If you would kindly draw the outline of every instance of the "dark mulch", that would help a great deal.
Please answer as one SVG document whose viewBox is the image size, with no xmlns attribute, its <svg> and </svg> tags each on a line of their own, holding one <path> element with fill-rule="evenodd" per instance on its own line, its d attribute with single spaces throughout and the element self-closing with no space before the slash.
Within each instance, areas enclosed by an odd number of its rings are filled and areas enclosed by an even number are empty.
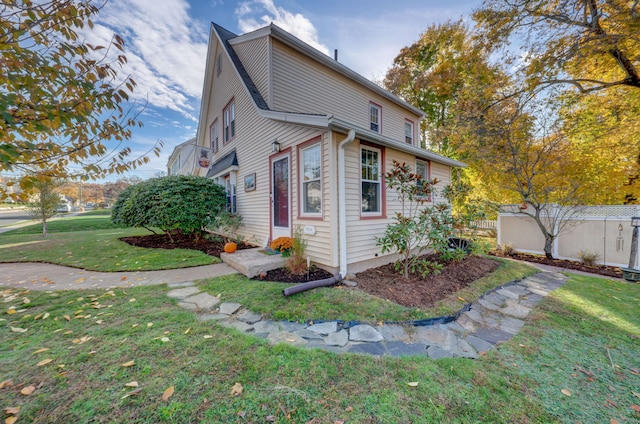
<svg viewBox="0 0 640 424">
<path fill-rule="evenodd" d="M 542 255 L 537 255 L 515 252 L 509 255 L 505 255 L 503 252 L 493 251 L 489 254 L 496 256 L 510 258 L 523 261 L 542 264 L 569 269 L 581 271 L 611 277 L 622 278 L 622 271 L 617 267 L 601 265 L 587 265 L 581 262 L 557 259 L 549 259 Z"/>
<path fill-rule="evenodd" d="M 286 268 L 281 268 L 269 271 L 265 274 L 252 278 L 255 280 L 262 280 L 275 282 L 292 283 L 299 283 L 324 279 L 333 277 L 333 274 L 323 269 L 312 266 L 308 274 L 298 275 L 291 274 Z"/>
<path fill-rule="evenodd" d="M 425 277 L 414 274 L 405 279 L 394 269 L 394 264 L 390 264 L 358 273 L 356 277 L 358 288 L 373 295 L 387 299 L 395 303 L 409 307 L 428 307 L 433 305 L 438 301 L 457 291 L 466 287 L 472 282 L 495 271 L 499 266 L 498 262 L 489 258 L 474 256 L 468 256 L 459 262 L 448 262 L 439 274 L 430 274 Z M 433 256 L 427 256 L 427 260 L 434 261 L 438 259 Z"/>
<path fill-rule="evenodd" d="M 199 240 L 180 234 L 172 234 L 172 240 L 168 235 L 164 234 L 156 234 L 141 236 L 122 237 L 120 240 L 135 246 L 149 248 L 176 249 L 188 249 L 201 251 L 211 256 L 220 257 L 220 253 L 224 252 L 224 246 L 225 242 L 220 240 L 211 240 L 207 238 L 202 238 Z M 239 243 L 237 249 L 245 249 L 255 247 L 244 243 Z"/>
</svg>

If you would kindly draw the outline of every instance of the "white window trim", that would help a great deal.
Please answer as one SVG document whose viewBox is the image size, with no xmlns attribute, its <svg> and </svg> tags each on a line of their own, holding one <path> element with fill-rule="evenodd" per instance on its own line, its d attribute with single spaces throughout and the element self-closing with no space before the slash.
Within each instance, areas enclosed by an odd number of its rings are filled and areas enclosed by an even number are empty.
<svg viewBox="0 0 640 424">
<path fill-rule="evenodd" d="M 236 133 L 235 122 L 235 99 L 232 99 L 225 107 L 223 110 L 223 143 L 227 143 L 231 141 L 235 138 Z M 228 138 L 227 137 L 227 128 L 229 129 Z"/>
<path fill-rule="evenodd" d="M 415 145 L 415 127 L 414 122 L 410 121 L 411 120 L 405 120 L 405 143 L 411 145 Z M 406 126 L 409 125 L 411 130 L 410 132 L 411 136 L 411 142 L 406 142 L 407 135 Z"/>
<path fill-rule="evenodd" d="M 299 179 L 300 183 L 300 217 L 307 217 L 318 218 L 323 216 L 323 209 L 324 205 L 323 196 L 323 185 L 322 178 L 323 180 L 322 157 L 322 145 L 321 141 L 318 141 L 302 148 L 300 151 L 300 175 Z M 305 166 L 304 157 L 304 152 L 317 147 L 320 151 L 320 174 L 317 180 L 320 184 L 320 212 L 305 212 L 306 200 L 307 200 L 304 194 L 304 190 L 305 184 L 311 181 L 317 181 L 315 180 L 305 181 L 304 176 L 304 170 Z"/>
<path fill-rule="evenodd" d="M 372 102 L 370 102 L 369 105 L 369 128 L 370 130 L 375 132 L 380 133 L 382 132 L 381 124 L 382 118 L 382 107 L 379 105 Z M 372 109 L 378 110 L 377 111 L 377 117 L 378 121 L 377 123 L 372 120 Z M 377 130 L 372 129 L 371 127 L 373 124 L 377 124 Z"/>
<path fill-rule="evenodd" d="M 379 217 L 383 215 L 383 208 L 382 201 L 383 203 L 382 192 L 382 150 L 368 145 L 364 146 L 361 146 L 360 151 L 359 163 L 360 185 L 360 213 L 362 217 Z M 378 184 L 377 194 L 378 204 L 378 211 L 363 211 L 361 202 L 363 197 L 362 186 L 363 182 L 370 182 Z M 377 180 L 367 180 L 362 178 L 362 154 L 365 150 L 377 153 Z"/>
<path fill-rule="evenodd" d="M 427 182 L 430 178 L 430 162 L 425 160 L 417 159 L 416 160 L 415 169 L 415 173 L 418 174 L 418 164 L 421 164 L 425 166 L 426 172 L 426 176 L 422 176 Z M 433 193 L 431 196 L 427 197 L 427 201 L 428 200 L 433 197 Z"/>
<path fill-rule="evenodd" d="M 219 120 L 215 119 L 213 123 L 211 124 L 210 129 L 210 146 L 212 149 L 215 154 L 219 149 L 219 137 L 220 133 L 219 124 Z"/>
</svg>

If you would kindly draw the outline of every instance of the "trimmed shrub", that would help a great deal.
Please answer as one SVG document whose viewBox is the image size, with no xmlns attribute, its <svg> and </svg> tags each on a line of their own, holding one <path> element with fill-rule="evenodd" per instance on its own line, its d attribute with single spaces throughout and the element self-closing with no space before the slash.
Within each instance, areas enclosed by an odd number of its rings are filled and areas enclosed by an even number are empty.
<svg viewBox="0 0 640 424">
<path fill-rule="evenodd" d="M 216 222 L 215 218 L 225 210 L 226 204 L 225 192 L 223 187 L 204 177 L 177 175 L 150 179 L 129 187 L 120 194 L 112 209 L 112 221 L 116 224 L 132 227 L 153 228 L 159 228 L 170 236 L 172 231 L 178 230 L 184 234 L 199 238 L 203 232 L 203 228 L 210 227 Z"/>
</svg>

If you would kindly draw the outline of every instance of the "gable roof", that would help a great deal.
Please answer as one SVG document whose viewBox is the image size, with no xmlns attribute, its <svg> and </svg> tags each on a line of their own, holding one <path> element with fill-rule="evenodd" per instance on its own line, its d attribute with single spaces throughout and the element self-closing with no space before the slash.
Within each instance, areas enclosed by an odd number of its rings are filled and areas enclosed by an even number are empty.
<svg viewBox="0 0 640 424">
<path fill-rule="evenodd" d="M 270 36 L 325 66 L 343 75 L 360 85 L 373 91 L 377 94 L 421 117 L 425 116 L 424 112 L 375 84 L 339 62 L 322 53 L 284 30 L 273 24 L 240 36 L 212 22 L 211 33 L 216 36 L 232 64 L 245 89 L 253 101 L 260 115 L 265 118 L 281 122 L 323 128 L 330 128 L 342 132 L 346 132 L 350 129 L 355 130 L 357 136 L 427 159 L 432 160 L 455 167 L 467 167 L 464 163 L 432 152 L 427 150 L 399 142 L 383 135 L 353 125 L 331 115 L 271 110 L 252 80 L 234 49 L 232 45 L 254 39 Z M 210 56 L 212 52 L 212 46 L 210 41 L 207 56 L 207 66 L 205 77 L 203 93 L 209 93 L 213 81 Z M 201 110 L 201 116 L 207 98 L 203 94 Z M 201 131 L 200 125 L 204 123 L 200 119 L 198 131 Z"/>
</svg>

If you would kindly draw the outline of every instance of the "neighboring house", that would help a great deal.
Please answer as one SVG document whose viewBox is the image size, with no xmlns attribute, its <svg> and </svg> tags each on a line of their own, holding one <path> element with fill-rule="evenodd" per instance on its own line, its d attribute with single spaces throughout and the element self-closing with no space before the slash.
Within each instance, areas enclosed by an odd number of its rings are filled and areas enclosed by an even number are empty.
<svg viewBox="0 0 640 424">
<path fill-rule="evenodd" d="M 396 258 L 388 255 L 382 258 L 380 248 L 376 246 L 376 236 L 381 236 L 399 208 L 395 194 L 386 188 L 383 176 L 395 159 L 408 163 L 425 177 L 439 179 L 439 190 L 450 182 L 451 169 L 465 164 L 421 149 L 418 134 L 423 112 L 398 98 L 273 24 L 250 33 L 238 36 L 214 23 L 211 27 L 200 116 L 197 133 L 197 147 L 211 149 L 212 161 L 209 167 L 196 167 L 195 174 L 211 178 L 225 186 L 228 192 L 229 208 L 242 216 L 244 225 L 240 232 L 247 241 L 260 245 L 281 236 L 291 236 L 295 228 L 303 229 L 309 258 L 323 268 L 346 275 Z M 442 197 L 435 195 L 433 201 L 443 201 Z"/>
<path fill-rule="evenodd" d="M 167 175 L 193 175 L 194 169 L 196 163 L 195 159 L 196 155 L 196 139 L 195 137 L 176 146 L 170 156 L 167 163 Z"/>
</svg>

